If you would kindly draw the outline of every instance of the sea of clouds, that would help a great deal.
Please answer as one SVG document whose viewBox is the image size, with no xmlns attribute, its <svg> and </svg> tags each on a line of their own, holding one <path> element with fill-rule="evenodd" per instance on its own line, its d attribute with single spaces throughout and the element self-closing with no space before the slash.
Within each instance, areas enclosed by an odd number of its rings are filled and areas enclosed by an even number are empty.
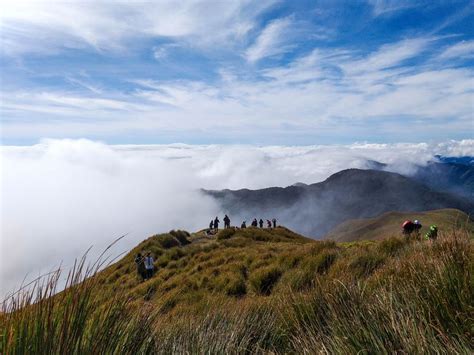
<svg viewBox="0 0 474 355">
<path fill-rule="evenodd" d="M 0 297 L 19 287 L 22 282 L 27 282 L 61 264 L 67 268 L 92 245 L 91 260 L 116 238 L 129 233 L 111 252 L 116 255 L 131 248 L 150 235 L 178 228 L 193 231 L 206 227 L 210 219 L 221 212 L 219 207 L 213 200 L 201 194 L 200 189 L 248 188 L 253 189 L 275 186 L 288 186 L 297 182 L 312 183 L 322 181 L 332 174 L 347 168 L 369 168 L 372 160 L 388 164 L 387 170 L 408 174 L 433 159 L 436 154 L 447 156 L 474 156 L 474 140 L 452 141 L 439 143 L 365 144 L 322 146 L 263 146 L 213 145 L 201 146 L 177 144 L 171 145 L 111 145 L 83 139 L 75 140 L 44 140 L 34 146 L 0 146 L 1 191 L 0 210 L 1 237 L 0 252 Z"/>
</svg>

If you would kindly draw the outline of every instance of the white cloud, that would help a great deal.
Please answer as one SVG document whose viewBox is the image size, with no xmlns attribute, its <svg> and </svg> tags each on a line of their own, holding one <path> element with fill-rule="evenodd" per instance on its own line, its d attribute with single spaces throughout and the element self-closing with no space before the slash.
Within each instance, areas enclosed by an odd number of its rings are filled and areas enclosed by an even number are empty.
<svg viewBox="0 0 474 355">
<path fill-rule="evenodd" d="M 167 58 L 172 50 L 180 47 L 179 46 L 179 45 L 175 43 L 171 43 L 167 44 L 164 44 L 160 46 L 152 48 L 154 58 L 159 61 Z"/>
<path fill-rule="evenodd" d="M 450 46 L 444 49 L 444 51 L 439 55 L 439 59 L 459 59 L 474 58 L 474 40 L 469 41 L 463 41 Z"/>
<path fill-rule="evenodd" d="M 24 147 L 0 147 L 0 156 L 2 168 L 0 217 L 1 223 L 0 276 L 1 282 L 0 295 L 17 287 L 27 273 L 27 281 L 61 263 L 68 266 L 92 244 L 96 255 L 112 240 L 125 233 L 131 232 L 115 251 L 128 250 L 150 235 L 176 228 L 183 228 L 194 231 L 205 227 L 210 219 L 219 211 L 214 203 L 197 192 L 199 188 L 217 189 L 228 188 L 261 188 L 271 186 L 287 186 L 296 182 L 313 183 L 323 180 L 335 172 L 348 168 L 368 168 L 367 160 L 371 159 L 390 164 L 391 171 L 410 172 L 415 164 L 424 164 L 436 154 L 455 156 L 462 155 L 474 155 L 474 140 L 452 141 L 435 144 L 355 144 L 351 145 L 286 147 L 278 146 L 202 146 L 176 145 L 111 146 L 87 140 L 45 140 L 41 144 Z"/>
<path fill-rule="evenodd" d="M 422 2 L 418 1 L 408 0 L 367 0 L 373 7 L 373 12 L 375 16 L 385 15 L 389 15 L 402 10 L 407 10 L 405 9 L 421 6 Z"/>
<path fill-rule="evenodd" d="M 257 38 L 252 46 L 248 48 L 245 54 L 246 59 L 250 62 L 256 62 L 264 58 L 280 55 L 289 51 L 293 46 L 287 42 L 291 38 L 290 33 L 292 30 L 291 28 L 294 24 L 290 17 L 274 20 L 269 23 L 263 30 Z"/>
<path fill-rule="evenodd" d="M 427 38 L 414 38 L 384 45 L 363 57 L 359 52 L 342 49 L 316 49 L 285 65 L 261 69 L 248 76 L 225 66 L 219 68 L 222 78 L 213 82 L 176 80 L 172 81 L 133 80 L 136 89 L 125 92 L 105 91 L 101 94 L 29 90 L 24 92 L 10 91 L 2 97 L 2 111 L 5 117 L 21 117 L 18 121 L 11 119 L 3 124 L 4 135 L 10 139 L 29 137 L 74 137 L 92 135 L 105 138 L 115 137 L 129 131 L 163 136 L 170 133 L 178 137 L 188 134 L 187 138 L 219 136 L 231 140 L 236 138 L 254 142 L 271 142 L 271 137 L 300 136 L 315 137 L 309 142 L 318 141 L 322 135 L 352 139 L 377 138 L 395 140 L 420 140 L 430 136 L 439 139 L 455 138 L 474 131 L 472 111 L 474 71 L 467 67 L 452 67 L 447 63 L 432 60 L 434 54 L 429 49 L 434 40 Z M 404 61 L 424 53 L 427 61 L 414 67 L 404 65 Z"/>
<path fill-rule="evenodd" d="M 5 54 L 16 55 L 33 52 L 54 53 L 65 48 L 78 48 L 91 47 L 100 51 L 107 50 L 124 50 L 131 39 L 152 38 L 167 38 L 197 46 L 207 47 L 215 44 L 226 45 L 245 36 L 254 26 L 255 18 L 263 11 L 273 4 L 273 0 L 260 1 L 256 4 L 246 0 L 230 2 L 218 2 L 210 0 L 203 0 L 182 2 L 177 8 L 176 2 L 166 0 L 150 3 L 117 1 L 18 1 L 2 1 L 2 10 L 0 14 L 0 29 L 2 33 L 2 46 Z"/>
<path fill-rule="evenodd" d="M 199 229 L 217 211 L 213 202 L 200 195 L 197 191 L 201 184 L 198 178 L 188 179 L 187 172 L 179 162 L 164 158 L 151 151 L 132 152 L 117 150 L 109 146 L 85 140 L 62 140 L 58 141 L 46 141 L 33 147 L 17 148 L 1 147 L 2 166 L 1 231 L 1 256 L 0 275 L 2 293 L 19 285 L 24 276 L 29 272 L 29 279 L 61 262 L 68 266 L 90 246 L 94 245 L 94 255 L 101 251 L 104 247 L 118 236 L 130 232 L 130 236 L 120 245 L 120 250 L 127 250 L 151 234 L 179 228 Z"/>
<path fill-rule="evenodd" d="M 375 52 L 357 61 L 349 61 L 346 65 L 342 65 L 345 71 L 352 73 L 364 73 L 364 72 L 381 70 L 401 65 L 406 60 L 418 56 L 426 49 L 433 40 L 429 38 L 415 38 L 411 39 L 407 39 L 394 43 L 383 45 Z"/>
</svg>

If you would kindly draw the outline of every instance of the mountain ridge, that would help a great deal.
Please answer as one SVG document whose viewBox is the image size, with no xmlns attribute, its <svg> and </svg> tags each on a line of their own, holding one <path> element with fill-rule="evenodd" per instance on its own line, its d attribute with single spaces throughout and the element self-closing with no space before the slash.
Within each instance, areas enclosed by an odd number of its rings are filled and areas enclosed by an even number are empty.
<svg viewBox="0 0 474 355">
<path fill-rule="evenodd" d="M 314 237 L 320 237 L 324 235 L 337 225 L 349 219 L 353 219 L 374 217 L 383 213 L 396 210 L 407 211 L 423 211 L 444 208 L 456 208 L 468 214 L 474 213 L 474 203 L 462 197 L 446 192 L 440 192 L 413 179 L 400 174 L 378 170 L 346 169 L 332 175 L 325 180 L 321 182 L 303 186 L 273 187 L 255 190 L 246 189 L 234 190 L 203 190 L 205 194 L 214 198 L 221 206 L 223 210 L 238 219 L 249 220 L 255 218 L 276 218 L 284 224 L 297 232 Z"/>
</svg>

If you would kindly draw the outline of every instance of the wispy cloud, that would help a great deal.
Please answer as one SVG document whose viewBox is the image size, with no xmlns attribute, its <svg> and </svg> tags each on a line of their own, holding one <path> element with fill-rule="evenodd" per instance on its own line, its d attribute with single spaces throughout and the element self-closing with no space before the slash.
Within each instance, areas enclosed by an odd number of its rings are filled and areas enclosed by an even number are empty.
<svg viewBox="0 0 474 355">
<path fill-rule="evenodd" d="M 262 59 L 282 54 L 289 51 L 293 45 L 288 42 L 291 38 L 291 28 L 294 23 L 291 18 L 287 17 L 287 18 L 278 19 L 273 21 L 266 26 L 257 38 L 253 45 L 246 50 L 245 57 L 250 62 L 255 62 Z"/>
<path fill-rule="evenodd" d="M 463 41 L 447 47 L 442 52 L 439 57 L 441 59 L 465 59 L 474 57 L 474 40 L 470 40 L 468 41 Z"/>
<path fill-rule="evenodd" d="M 258 5 L 252 5 L 246 0 L 229 3 L 204 0 L 185 2 L 176 7 L 176 2 L 167 0 L 146 4 L 131 2 L 116 2 L 112 4 L 106 1 L 91 2 L 87 1 L 75 1 L 47 3 L 40 1 L 27 2 L 6 0 L 2 3 L 1 26 L 3 49 L 6 54 L 13 55 L 32 52 L 37 53 L 53 53 L 66 48 L 83 48 L 88 47 L 98 50 L 124 50 L 127 44 L 137 38 L 169 38 L 190 43 L 194 46 L 205 46 L 228 43 L 229 39 L 235 39 L 243 36 L 254 27 L 256 16 L 273 4 L 273 0 L 260 1 Z"/>
<path fill-rule="evenodd" d="M 102 94 L 103 90 L 97 86 L 88 82 L 89 81 L 82 79 L 84 78 L 79 78 L 70 76 L 66 76 L 66 80 L 73 84 L 86 89 L 94 93 L 99 95 Z"/>
<path fill-rule="evenodd" d="M 153 57 L 157 60 L 162 60 L 167 58 L 172 50 L 180 47 L 180 45 L 176 43 L 166 43 L 168 44 L 163 44 L 159 46 L 153 47 L 152 51 L 153 53 Z"/>
<path fill-rule="evenodd" d="M 423 3 L 427 3 L 427 1 L 398 0 L 367 0 L 373 7 L 373 11 L 375 16 L 385 15 L 389 15 L 394 13 L 400 11 L 419 6 L 423 6 Z"/>
<path fill-rule="evenodd" d="M 197 141 L 294 142 L 376 140 L 417 140 L 466 137 L 473 132 L 472 100 L 473 96 L 472 37 L 462 26 L 468 7 L 462 4 L 425 26 L 416 28 L 390 17 L 376 18 L 367 12 L 367 3 L 342 9 L 337 3 L 332 8 L 290 2 L 276 5 L 273 0 L 254 2 L 246 0 L 229 3 L 200 0 L 183 3 L 178 9 L 173 1 L 162 1 L 152 4 L 96 2 L 58 2 L 51 7 L 42 2 L 6 2 L 1 14 L 2 47 L 4 54 L 0 63 L 3 78 L 1 103 L 2 135 L 10 141 L 21 139 L 33 142 L 43 136 L 90 136 L 121 140 L 126 135 L 153 140 Z M 429 21 L 421 8 L 409 13 L 410 2 L 372 2 L 378 14 L 396 12 Z M 459 33 L 433 34 L 433 29 L 449 17 L 450 26 L 460 22 Z M 430 9 L 441 14 L 446 9 L 431 5 Z"/>
<path fill-rule="evenodd" d="M 413 38 L 411 39 L 407 39 L 394 43 L 383 45 L 375 52 L 365 56 L 365 57 L 358 61 L 350 61 L 349 64 L 345 66 L 345 70 L 351 72 L 361 72 L 381 70 L 398 66 L 403 64 L 404 61 L 422 54 L 423 50 L 427 48 L 433 40 L 432 38 Z"/>
<path fill-rule="evenodd" d="M 404 61 L 426 51 L 433 40 L 424 38 L 414 38 L 383 46 L 362 57 L 357 50 L 333 49 L 317 49 L 287 64 L 257 71 L 258 77 L 243 78 L 226 67 L 223 79 L 213 83 L 191 80 L 156 81 L 147 79 L 134 81 L 135 89 L 129 93 L 105 92 L 99 96 L 63 94 L 56 92 L 26 93 L 11 93 L 3 99 L 3 109 L 12 114 L 25 112 L 42 113 L 43 123 L 62 117 L 71 117 L 76 123 L 68 129 L 68 120 L 63 121 L 65 135 L 78 131 L 77 122 L 83 122 L 85 127 L 99 120 L 110 123 L 110 135 L 124 129 L 175 132 L 199 129 L 204 136 L 212 136 L 217 129 L 227 138 L 231 140 L 243 135 L 254 140 L 260 130 L 276 136 L 295 135 L 341 135 L 341 126 L 352 125 L 351 134 L 363 137 L 367 129 L 386 139 L 410 140 L 422 133 L 426 136 L 449 137 L 457 132 L 472 132 L 473 69 L 431 67 L 430 57 L 437 57 L 437 53 L 431 51 L 424 64 L 417 68 L 404 65 Z M 7 132 L 20 130 L 21 123 L 11 122 L 3 128 Z M 412 127 L 408 132 L 404 126 Z"/>
</svg>

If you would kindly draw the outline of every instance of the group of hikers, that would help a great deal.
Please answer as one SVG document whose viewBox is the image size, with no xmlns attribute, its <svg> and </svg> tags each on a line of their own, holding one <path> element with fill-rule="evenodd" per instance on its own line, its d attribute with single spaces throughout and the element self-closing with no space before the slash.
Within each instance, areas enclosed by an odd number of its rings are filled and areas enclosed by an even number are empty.
<svg viewBox="0 0 474 355">
<path fill-rule="evenodd" d="M 154 259 L 151 252 L 147 252 L 144 257 L 141 253 L 137 254 L 134 260 L 136 266 L 137 272 L 142 281 L 148 280 L 153 277 L 155 270 Z M 212 235 L 218 232 L 219 224 L 220 222 L 218 217 L 210 221 L 209 228 L 205 231 L 207 235 Z M 252 227 L 257 227 L 264 228 L 264 222 L 262 218 L 258 221 L 255 217 L 251 224 Z M 275 217 L 271 220 L 266 220 L 267 224 L 267 228 L 277 228 L 277 221 Z M 226 214 L 223 219 L 224 223 L 224 228 L 231 228 L 231 222 L 229 217 Z M 246 221 L 242 221 L 241 228 L 247 228 Z"/>
<path fill-rule="evenodd" d="M 155 267 L 153 257 L 149 251 L 143 257 L 141 253 L 137 254 L 134 260 L 137 268 L 137 271 L 142 280 L 147 280 L 153 277 Z M 405 220 L 402 225 L 402 233 L 407 237 L 414 235 L 418 240 L 421 236 L 421 231 L 422 225 L 419 220 Z M 432 223 L 429 228 L 427 233 L 424 235 L 424 239 L 432 241 L 436 240 L 438 235 L 438 227 Z M 220 222 L 218 216 L 209 223 L 209 228 L 206 232 L 206 234 L 215 234 L 218 230 Z M 257 227 L 264 228 L 264 220 L 260 218 L 261 219 L 254 218 L 250 227 L 259 228 Z M 272 220 L 266 219 L 266 228 L 277 228 L 277 221 L 274 217 Z M 231 221 L 227 214 L 223 217 L 224 224 L 224 228 L 231 228 Z M 240 228 L 247 228 L 246 221 L 243 221 Z"/>
<path fill-rule="evenodd" d="M 142 280 L 147 280 L 153 277 L 154 271 L 154 261 L 153 257 L 149 251 L 146 255 L 147 256 L 142 256 L 141 252 L 137 254 L 134 260 L 137 268 L 137 271 Z"/>
<path fill-rule="evenodd" d="M 216 216 L 215 219 L 211 220 L 209 224 L 208 234 L 212 234 L 217 232 L 219 228 L 220 219 Z M 257 220 L 257 218 L 254 218 L 251 224 L 251 227 L 257 227 L 264 228 L 265 223 L 263 219 Z M 267 219 L 266 222 L 266 227 L 269 228 L 276 228 L 277 224 L 277 221 L 275 217 L 271 220 Z M 223 219 L 224 225 L 224 229 L 226 229 L 231 227 L 230 222 L 231 224 L 231 221 L 227 214 L 226 214 Z M 241 229 L 247 228 L 247 226 L 246 221 L 243 221 L 240 228 L 243 228 Z"/>
<path fill-rule="evenodd" d="M 403 222 L 402 227 L 402 231 L 403 235 L 409 237 L 413 234 L 416 238 L 420 238 L 421 236 L 421 231 L 422 225 L 419 220 L 413 220 L 415 221 L 407 220 Z M 437 239 L 438 229 L 437 225 L 431 224 L 428 231 L 424 236 L 424 239 L 433 241 Z"/>
</svg>

